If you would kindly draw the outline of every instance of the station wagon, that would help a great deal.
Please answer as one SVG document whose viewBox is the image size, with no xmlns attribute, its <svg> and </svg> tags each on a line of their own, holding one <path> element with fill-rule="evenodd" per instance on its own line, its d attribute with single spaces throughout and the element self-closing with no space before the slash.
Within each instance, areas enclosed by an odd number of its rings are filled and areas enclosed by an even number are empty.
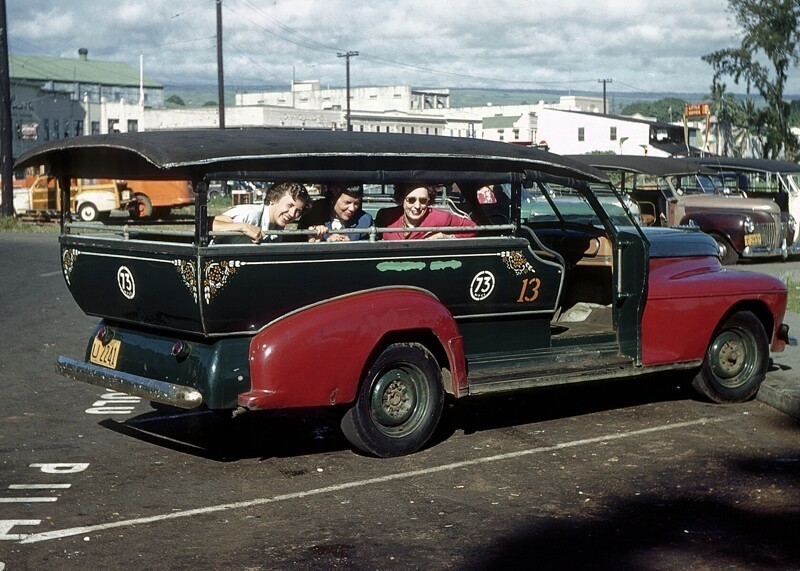
<svg viewBox="0 0 800 571">
<path fill-rule="evenodd" d="M 416 135 L 247 129 L 222 129 L 100 135 L 51 142 L 20 157 L 19 166 L 42 164 L 68 187 L 71 176 L 191 181 L 196 193 L 194 223 L 186 229 L 63 221 L 60 239 L 63 276 L 74 299 L 86 314 L 100 318 L 83 357 L 59 356 L 56 370 L 65 376 L 185 409 L 209 409 L 238 415 L 249 411 L 331 406 L 341 410 L 341 431 L 356 450 L 381 457 L 412 453 L 428 443 L 441 417 L 445 400 L 607 379 L 670 371 L 688 375 L 698 395 L 721 404 L 751 399 L 766 375 L 770 353 L 793 341 L 783 320 L 787 291 L 782 281 L 764 275 L 722 270 L 714 240 L 700 231 L 639 227 L 619 197 L 613 218 L 591 187 L 609 184 L 605 176 L 587 165 L 539 150 L 482 140 Z M 287 229 L 275 231 L 295 238 L 275 243 L 224 244 L 225 233 L 212 231 L 207 208 L 208 183 L 213 180 L 291 181 L 309 185 L 342 182 L 390 187 L 408 182 L 459 190 L 476 225 L 474 237 L 433 240 L 381 240 L 385 228 L 370 227 L 368 239 L 337 243 L 304 241 L 310 231 Z M 535 188 L 543 193 L 535 215 L 522 214 L 525 191 Z M 476 195 L 488 183 L 501 195 L 490 213 Z"/>
</svg>

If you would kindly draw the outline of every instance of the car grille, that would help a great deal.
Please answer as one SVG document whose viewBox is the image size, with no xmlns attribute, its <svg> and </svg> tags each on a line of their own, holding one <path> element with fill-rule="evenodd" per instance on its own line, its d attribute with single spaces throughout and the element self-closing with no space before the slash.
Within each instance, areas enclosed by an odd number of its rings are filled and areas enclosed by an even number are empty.
<svg viewBox="0 0 800 571">
<path fill-rule="evenodd" d="M 761 246 L 767 246 L 773 248 L 779 248 L 781 245 L 786 235 L 786 225 L 781 223 L 779 216 L 773 216 L 773 222 L 766 224 L 756 224 L 754 233 L 761 235 Z"/>
</svg>

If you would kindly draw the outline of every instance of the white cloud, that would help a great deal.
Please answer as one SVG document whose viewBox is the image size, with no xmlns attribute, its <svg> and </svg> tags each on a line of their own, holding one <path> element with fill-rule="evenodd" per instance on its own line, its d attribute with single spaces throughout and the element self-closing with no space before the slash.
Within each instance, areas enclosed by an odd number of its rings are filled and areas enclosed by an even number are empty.
<svg viewBox="0 0 800 571">
<path fill-rule="evenodd" d="M 423 86 L 598 89 L 597 78 L 613 78 L 612 90 L 706 92 L 711 82 L 711 68 L 700 57 L 717 49 L 738 45 L 724 0 L 662 2 L 654 0 L 437 0 L 223 0 L 225 85 L 286 84 L 293 78 L 319 78 L 324 85 L 344 84 L 344 63 L 336 53 L 355 49 L 361 55 L 350 62 L 353 85 L 408 84 Z M 142 52 L 147 76 L 164 84 L 191 83 L 213 84 L 216 80 L 216 0 L 139 0 L 134 3 L 76 0 L 54 4 L 53 0 L 29 0 L 8 6 L 10 53 L 76 57 L 78 48 L 89 48 L 89 59 L 117 60 L 136 66 Z M 800 92 L 796 68 L 791 68 L 788 92 Z"/>
</svg>

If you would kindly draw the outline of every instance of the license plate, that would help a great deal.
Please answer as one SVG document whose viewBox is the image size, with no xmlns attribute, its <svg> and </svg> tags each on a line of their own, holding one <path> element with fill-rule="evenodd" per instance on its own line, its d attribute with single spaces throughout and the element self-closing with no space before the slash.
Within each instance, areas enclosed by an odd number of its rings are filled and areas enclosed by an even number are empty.
<svg viewBox="0 0 800 571">
<path fill-rule="evenodd" d="M 761 234 L 750 234 L 744 236 L 745 246 L 756 246 L 761 245 Z"/>
<path fill-rule="evenodd" d="M 92 345 L 90 357 L 90 362 L 113 369 L 116 368 L 117 361 L 121 346 L 121 341 L 112 339 L 108 343 L 104 344 L 98 339 L 94 339 Z"/>
</svg>

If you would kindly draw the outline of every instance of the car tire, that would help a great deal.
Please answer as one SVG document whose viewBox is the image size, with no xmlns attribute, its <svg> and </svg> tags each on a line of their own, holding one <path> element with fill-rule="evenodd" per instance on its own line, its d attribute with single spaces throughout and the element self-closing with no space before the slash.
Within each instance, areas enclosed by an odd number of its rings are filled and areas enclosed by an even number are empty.
<svg viewBox="0 0 800 571">
<path fill-rule="evenodd" d="M 83 202 L 78 208 L 78 214 L 80 219 L 85 222 L 91 222 L 95 221 L 99 219 L 99 212 L 96 206 L 92 203 L 88 202 Z"/>
<path fill-rule="evenodd" d="M 134 196 L 135 201 L 134 204 L 133 213 L 135 218 L 150 218 L 153 214 L 153 208 L 151 200 L 145 195 L 137 192 Z"/>
<path fill-rule="evenodd" d="M 724 237 L 717 235 L 712 235 L 717 244 L 718 255 L 722 264 L 727 266 L 737 264 L 739 257 L 738 253 L 729 241 Z"/>
<path fill-rule="evenodd" d="M 692 389 L 702 397 L 716 403 L 733 403 L 744 402 L 754 397 L 765 377 L 769 363 L 769 339 L 762 323 L 751 311 L 740 311 L 729 317 L 716 332 L 707 350 L 702 367 L 692 381 Z"/>
<path fill-rule="evenodd" d="M 435 431 L 443 410 L 444 398 L 440 367 L 434 356 L 422 345 L 414 343 L 397 343 L 387 346 L 372 364 L 362 382 L 355 403 L 342 418 L 341 429 L 348 441 L 358 450 L 377 457 L 391 457 L 413 453 L 426 444 Z"/>
</svg>

